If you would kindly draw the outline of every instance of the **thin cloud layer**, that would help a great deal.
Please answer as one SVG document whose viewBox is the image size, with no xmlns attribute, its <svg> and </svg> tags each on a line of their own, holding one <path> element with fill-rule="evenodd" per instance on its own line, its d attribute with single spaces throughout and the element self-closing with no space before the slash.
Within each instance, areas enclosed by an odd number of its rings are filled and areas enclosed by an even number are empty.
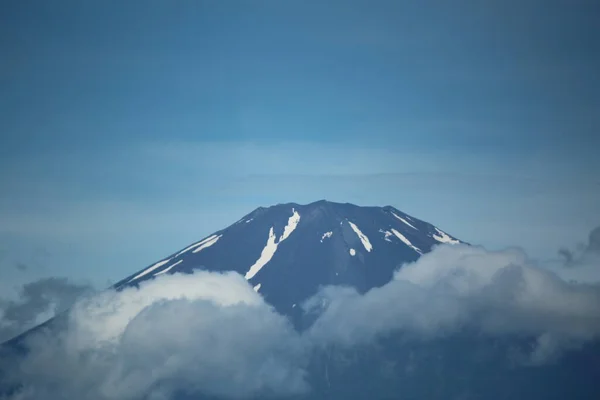
<svg viewBox="0 0 600 400">
<path fill-rule="evenodd" d="M 554 262 L 549 265 L 559 276 L 568 281 L 600 283 L 600 227 L 595 227 L 589 234 L 587 243 L 580 244 L 576 249 L 561 248 L 558 253 L 562 260 Z"/>
<path fill-rule="evenodd" d="M 589 241 L 587 249 L 590 252 L 600 255 L 600 227 L 596 227 L 595 229 L 591 231 L 589 237 Z"/>
<path fill-rule="evenodd" d="M 310 393 L 315 372 L 309 367 L 311 355 L 330 345 L 345 348 L 359 347 L 399 333 L 424 343 L 463 332 L 475 332 L 497 337 L 530 337 L 537 343 L 527 355 L 529 365 L 539 365 L 559 358 L 564 351 L 597 340 L 600 335 L 600 285 L 565 281 L 551 271 L 534 265 L 521 250 L 491 252 L 479 247 L 455 245 L 438 247 L 415 262 L 402 267 L 391 282 L 362 295 L 350 288 L 326 287 L 304 305 L 306 309 L 317 313 L 314 325 L 302 332 L 295 331 L 286 317 L 275 312 L 240 274 L 232 273 L 219 274 L 200 271 L 190 275 L 165 275 L 119 292 L 110 290 L 81 300 L 66 314 L 62 325 L 30 336 L 25 343 L 29 353 L 23 358 L 3 359 L 2 371 L 10 381 L 22 384 L 20 391 L 9 400 L 68 399 L 170 399 L 181 394 L 236 399 L 273 396 L 279 398 Z"/>
<path fill-rule="evenodd" d="M 45 321 L 68 308 L 79 298 L 92 292 L 92 288 L 87 285 L 74 283 L 64 278 L 50 277 L 52 278 L 43 278 L 23 285 L 18 294 L 18 299 L 0 299 L 0 343 L 5 341 Z"/>
</svg>

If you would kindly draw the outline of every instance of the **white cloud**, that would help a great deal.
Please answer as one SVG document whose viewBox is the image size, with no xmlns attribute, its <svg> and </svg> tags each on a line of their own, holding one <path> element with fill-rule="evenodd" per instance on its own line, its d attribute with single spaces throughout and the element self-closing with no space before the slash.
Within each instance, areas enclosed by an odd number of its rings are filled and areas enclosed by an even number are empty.
<svg viewBox="0 0 600 400">
<path fill-rule="evenodd" d="M 527 355 L 529 363 L 540 364 L 555 359 L 568 349 L 596 340 L 600 335 L 600 286 L 594 284 L 567 282 L 549 270 L 534 265 L 522 251 L 515 249 L 493 252 L 477 247 L 456 245 L 438 247 L 415 262 L 402 266 L 390 283 L 361 295 L 351 288 L 327 287 L 306 303 L 322 312 L 308 331 L 296 332 L 287 318 L 275 312 L 240 274 L 232 273 L 219 274 L 199 271 L 191 275 L 165 275 L 119 292 L 109 291 L 79 301 L 55 330 L 32 335 L 27 342 L 29 353 L 24 359 L 11 361 L 5 357 L 3 368 L 24 385 L 21 393 L 12 399 L 31 400 L 54 398 L 101 399 L 168 399 L 177 391 L 231 398 L 273 395 L 279 397 L 305 393 L 314 378 L 309 362 L 314 352 L 329 345 L 349 349 L 377 342 L 378 338 L 402 333 L 404 338 L 425 343 L 468 331 L 491 337 L 530 337 L 536 343 Z"/>
<path fill-rule="evenodd" d="M 199 272 L 193 275 L 166 275 L 144 283 L 138 288 L 129 288 L 120 292 L 110 291 L 81 301 L 69 312 L 65 328 L 35 334 L 28 340 L 29 354 L 24 359 L 10 366 L 10 371 L 17 380 L 26 384 L 17 399 L 73 398 L 82 399 L 135 399 L 161 395 L 168 396 L 181 388 L 194 392 L 236 398 L 260 393 L 297 394 L 306 390 L 300 340 L 287 320 L 267 305 L 242 277 L 234 273 L 222 274 Z"/>
<path fill-rule="evenodd" d="M 559 351 L 561 346 L 589 341 L 600 337 L 600 285 L 566 282 L 550 271 L 532 264 L 520 249 L 490 252 L 478 247 L 456 245 L 452 246 L 440 246 L 414 263 L 402 267 L 391 282 L 362 296 L 352 289 L 331 287 L 324 290 L 319 297 L 308 302 L 308 308 L 325 303 L 324 312 L 310 330 L 311 339 L 317 343 L 339 343 L 349 346 L 364 343 L 396 331 L 408 332 L 419 337 L 435 338 L 465 329 L 473 329 L 491 335 L 528 335 L 538 338 L 538 346 L 531 356 L 541 362 L 544 354 L 549 355 L 549 348 Z"/>
</svg>

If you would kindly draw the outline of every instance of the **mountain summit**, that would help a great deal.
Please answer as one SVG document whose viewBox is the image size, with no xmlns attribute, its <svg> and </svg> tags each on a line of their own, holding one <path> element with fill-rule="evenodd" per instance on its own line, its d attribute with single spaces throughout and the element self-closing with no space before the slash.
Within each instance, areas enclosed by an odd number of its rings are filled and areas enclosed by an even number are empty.
<svg viewBox="0 0 600 400">
<path fill-rule="evenodd" d="M 409 215 L 391 206 L 379 207 L 364 207 L 346 203 L 337 203 L 321 200 L 305 205 L 290 203 L 258 208 L 228 227 L 212 234 L 127 277 L 115 285 L 117 289 L 138 284 L 161 274 L 190 273 L 197 269 L 212 271 L 235 271 L 241 274 L 279 311 L 287 314 L 304 300 L 315 294 L 322 285 L 349 285 L 362 292 L 387 283 L 391 278 L 396 268 L 405 263 L 414 261 L 438 244 L 462 242 L 433 225 Z"/>
</svg>

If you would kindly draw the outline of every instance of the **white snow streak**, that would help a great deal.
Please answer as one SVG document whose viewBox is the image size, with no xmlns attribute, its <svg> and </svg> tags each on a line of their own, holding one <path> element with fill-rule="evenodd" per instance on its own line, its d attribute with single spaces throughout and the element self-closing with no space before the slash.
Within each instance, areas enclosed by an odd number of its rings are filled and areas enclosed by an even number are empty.
<svg viewBox="0 0 600 400">
<path fill-rule="evenodd" d="M 146 275 L 159 268 L 167 263 L 172 259 L 170 258 L 171 259 L 164 260 L 157 263 L 148 268 L 137 275 L 130 280 L 129 279 L 128 283 L 138 279 Z"/>
<path fill-rule="evenodd" d="M 422 254 L 422 251 L 411 243 L 406 237 L 396 230 L 394 229 L 392 229 L 393 234 L 404 243 L 411 248 L 420 254 Z"/>
<path fill-rule="evenodd" d="M 321 243 L 325 240 L 323 239 L 330 238 L 332 236 L 333 232 L 331 231 L 324 233 L 320 241 L 321 241 Z"/>
<path fill-rule="evenodd" d="M 349 251 L 349 252 L 351 256 L 355 256 L 356 254 L 356 253 L 355 249 L 351 248 Z"/>
<path fill-rule="evenodd" d="M 180 260 L 175 263 L 171 265 L 163 270 L 160 271 L 155 274 L 154 275 L 154 276 L 158 276 L 158 275 L 166 273 L 172 269 L 174 267 L 178 265 L 184 261 L 182 260 Z"/>
<path fill-rule="evenodd" d="M 192 251 L 192 253 L 196 253 L 215 244 L 222 236 L 223 235 L 219 235 L 219 236 L 212 237 L 211 239 L 207 241 L 197 248 Z"/>
<path fill-rule="evenodd" d="M 257 283 L 259 284 L 255 285 L 253 289 L 257 292 L 259 291 L 261 287 L 261 283 Z"/>
<path fill-rule="evenodd" d="M 418 229 L 403 218 L 399 216 L 393 212 L 391 212 L 393 215 L 395 217 L 405 224 L 416 230 L 418 230 Z"/>
<path fill-rule="evenodd" d="M 461 242 L 460 241 L 453 239 L 448 235 L 447 234 L 436 227 L 433 228 L 440 234 L 439 236 L 433 233 L 433 238 L 439 242 L 444 243 L 454 244 L 458 244 Z"/>
<path fill-rule="evenodd" d="M 249 223 L 254 220 L 253 219 L 253 218 L 248 219 L 250 220 L 245 221 L 245 223 Z"/>
<path fill-rule="evenodd" d="M 270 227 L 269 235 L 266 246 L 264 247 L 258 260 L 253 264 L 245 275 L 245 278 L 248 280 L 255 276 L 265 264 L 269 262 L 275 253 L 277 248 L 278 243 L 276 243 L 276 239 L 273 227 Z"/>
<path fill-rule="evenodd" d="M 176 257 L 196 247 L 201 245 L 210 240 L 217 236 L 216 235 L 212 235 L 208 237 L 199 242 L 193 244 L 181 251 L 174 257 Z"/>
<path fill-rule="evenodd" d="M 300 216 L 298 212 L 293 209 L 292 208 L 293 214 L 288 220 L 288 223 L 284 229 L 284 232 L 281 237 L 279 241 L 279 243 L 283 241 L 288 238 L 291 233 L 295 230 L 300 220 Z"/>
<path fill-rule="evenodd" d="M 273 227 L 270 228 L 268 241 L 263 249 L 259 258 L 250 268 L 245 275 L 246 280 L 252 279 L 272 258 L 276 251 L 279 244 L 289 237 L 291 233 L 295 230 L 300 220 L 300 214 L 292 208 L 293 214 L 288 220 L 288 223 L 284 229 L 284 232 L 278 242 L 276 238 Z"/>
<path fill-rule="evenodd" d="M 361 241 L 363 245 L 368 252 L 370 252 L 373 248 L 367 236 L 363 234 L 360 230 L 355 224 L 350 221 L 348 221 L 351 227 L 357 235 Z"/>
</svg>

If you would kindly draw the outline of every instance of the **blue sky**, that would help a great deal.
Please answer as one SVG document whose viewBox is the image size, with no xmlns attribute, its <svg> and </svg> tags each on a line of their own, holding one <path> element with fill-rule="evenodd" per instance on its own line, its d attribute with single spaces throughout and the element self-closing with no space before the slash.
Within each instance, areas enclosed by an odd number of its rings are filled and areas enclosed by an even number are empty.
<svg viewBox="0 0 600 400">
<path fill-rule="evenodd" d="M 461 239 L 495 248 L 520 245 L 536 257 L 549 257 L 561 246 L 584 241 L 589 231 L 600 223 L 600 134 L 600 50 L 597 25 L 600 9 L 594 1 L 464 1 L 453 2 L 345 1 L 231 1 L 133 2 L 11 2 L 0 15 L 0 191 L 0 268 L 5 282 L 16 282 L 37 275 L 67 275 L 102 286 L 231 223 L 258 206 L 291 201 L 303 203 L 324 198 L 367 205 L 390 205 L 437 225 Z M 18 262 L 30 267 L 24 271 L 14 267 Z"/>
</svg>

